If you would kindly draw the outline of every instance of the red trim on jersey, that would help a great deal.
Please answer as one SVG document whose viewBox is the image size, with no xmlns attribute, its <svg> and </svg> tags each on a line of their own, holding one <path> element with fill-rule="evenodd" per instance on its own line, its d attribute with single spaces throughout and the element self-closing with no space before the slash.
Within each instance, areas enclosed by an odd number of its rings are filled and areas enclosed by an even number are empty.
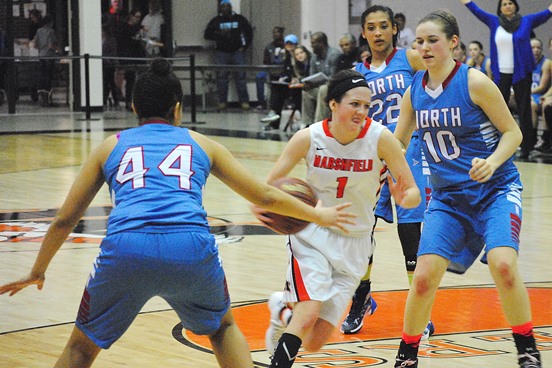
<svg viewBox="0 0 552 368">
<path fill-rule="evenodd" d="M 330 131 L 329 124 L 330 119 L 328 118 L 322 122 L 323 130 L 326 136 L 329 137 L 333 138 L 333 136 Z"/>
<path fill-rule="evenodd" d="M 396 48 L 394 48 L 392 52 L 385 60 L 386 65 L 389 65 L 390 62 L 397 52 L 399 50 Z M 364 66 L 369 69 L 371 68 L 371 66 L 367 58 L 366 62 L 365 60 L 364 62 Z M 371 56 L 369 59 L 371 60 Z"/>
<path fill-rule="evenodd" d="M 372 120 L 370 117 L 366 117 L 365 120 L 365 125 L 364 125 L 356 139 L 359 139 L 364 138 L 372 122 Z M 323 130 L 326 136 L 332 138 L 334 138 L 330 131 L 329 122 L 332 120 L 328 118 L 329 119 L 325 119 L 322 123 Z"/>
<path fill-rule="evenodd" d="M 365 124 L 363 128 L 361 130 L 359 134 L 356 139 L 359 139 L 364 138 L 372 122 L 371 118 L 370 117 L 366 117 L 365 120 Z"/>
<path fill-rule="evenodd" d="M 456 61 L 456 65 L 455 66 L 449 75 L 441 84 L 443 90 L 446 88 L 462 64 L 458 61 Z M 427 85 L 427 81 L 429 77 L 429 75 L 428 71 L 426 71 L 422 79 L 422 87 L 425 89 Z"/>
<path fill-rule="evenodd" d="M 295 257 L 292 256 L 292 269 L 294 285 L 296 293 L 297 299 L 299 301 L 307 301 L 311 299 L 306 289 L 301 273 L 299 265 Z"/>
</svg>

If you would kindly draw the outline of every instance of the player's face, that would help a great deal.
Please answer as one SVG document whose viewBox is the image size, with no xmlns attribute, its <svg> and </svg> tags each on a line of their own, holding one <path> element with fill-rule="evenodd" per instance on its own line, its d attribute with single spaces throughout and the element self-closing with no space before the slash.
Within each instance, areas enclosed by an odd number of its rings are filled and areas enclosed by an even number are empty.
<svg viewBox="0 0 552 368">
<path fill-rule="evenodd" d="M 346 92 L 341 101 L 338 103 L 334 100 L 330 101 L 330 108 L 332 112 L 332 121 L 338 124 L 345 129 L 357 129 L 363 125 L 369 109 L 370 108 L 371 94 L 370 90 L 365 87 L 357 87 Z"/>
<path fill-rule="evenodd" d="M 362 35 L 367 41 L 373 54 L 375 52 L 390 52 L 393 48 L 393 37 L 397 32 L 397 27 L 393 25 L 386 12 L 378 11 L 367 15 L 363 26 Z"/>
<path fill-rule="evenodd" d="M 454 35 L 452 39 L 448 39 L 440 24 L 431 21 L 427 21 L 418 25 L 416 32 L 416 40 L 418 44 L 418 51 L 424 62 L 428 68 L 438 65 L 452 59 L 452 51 L 458 44 L 458 37 Z"/>
<path fill-rule="evenodd" d="M 477 58 L 481 54 L 481 50 L 477 44 L 471 43 L 468 47 L 468 51 L 471 58 L 473 59 Z"/>
</svg>

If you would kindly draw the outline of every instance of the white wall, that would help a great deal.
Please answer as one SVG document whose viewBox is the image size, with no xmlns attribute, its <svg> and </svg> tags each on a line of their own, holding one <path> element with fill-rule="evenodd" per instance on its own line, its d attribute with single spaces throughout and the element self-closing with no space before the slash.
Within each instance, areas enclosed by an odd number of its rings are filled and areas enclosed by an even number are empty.
<svg viewBox="0 0 552 368">
<path fill-rule="evenodd" d="M 80 38 L 80 51 L 81 55 L 87 54 L 94 55 L 102 55 L 101 40 L 101 7 L 99 1 L 79 0 Z M 101 59 L 91 59 L 89 64 L 90 68 L 90 105 L 94 107 L 97 106 L 103 106 L 102 67 Z M 85 75 L 84 60 L 81 60 L 81 106 L 85 106 L 86 102 L 85 87 Z M 93 17 L 89 14 L 98 14 L 98 17 Z"/>
<path fill-rule="evenodd" d="M 310 35 L 315 32 L 322 31 L 328 36 L 328 41 L 331 46 L 338 48 L 339 38 L 344 34 L 349 33 L 349 15 L 348 0 L 301 0 L 301 29 L 300 42 L 310 49 Z"/>
</svg>

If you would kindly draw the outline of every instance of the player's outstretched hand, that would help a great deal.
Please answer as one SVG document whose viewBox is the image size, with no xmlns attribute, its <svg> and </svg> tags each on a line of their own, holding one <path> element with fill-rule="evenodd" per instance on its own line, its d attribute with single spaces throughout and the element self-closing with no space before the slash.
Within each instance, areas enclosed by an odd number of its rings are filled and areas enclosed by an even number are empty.
<svg viewBox="0 0 552 368">
<path fill-rule="evenodd" d="M 32 275 L 31 273 L 17 281 L 13 282 L 0 286 L 0 295 L 2 295 L 9 292 L 9 296 L 13 296 L 21 290 L 28 286 L 33 285 L 37 285 L 38 290 L 42 290 L 45 279 L 44 274 L 38 275 Z"/>
<path fill-rule="evenodd" d="M 404 208 L 415 208 L 420 204 L 421 200 L 420 194 L 419 190 L 417 186 L 412 187 L 408 187 L 401 175 L 399 176 L 395 182 L 390 174 L 387 178 L 390 191 L 395 200 L 396 204 Z"/>
<path fill-rule="evenodd" d="M 345 211 L 345 209 L 351 206 L 351 203 L 345 203 L 341 204 L 331 207 L 323 207 L 321 200 L 319 200 L 315 208 L 319 215 L 319 219 L 316 223 L 322 226 L 329 227 L 335 227 L 348 234 L 348 231 L 345 227 L 345 225 L 353 225 L 356 223 L 352 220 L 357 217 L 355 214 Z"/>
</svg>

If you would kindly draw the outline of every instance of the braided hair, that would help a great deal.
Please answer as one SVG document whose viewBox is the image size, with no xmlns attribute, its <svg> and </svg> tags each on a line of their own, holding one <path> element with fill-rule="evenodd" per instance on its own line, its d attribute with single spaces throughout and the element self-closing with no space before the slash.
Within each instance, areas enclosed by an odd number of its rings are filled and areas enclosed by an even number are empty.
<svg viewBox="0 0 552 368">
<path fill-rule="evenodd" d="M 183 91 L 180 81 L 172 70 L 172 66 L 167 60 L 160 58 L 155 58 L 152 62 L 148 71 L 140 75 L 134 86 L 133 93 L 133 102 L 137 114 L 140 119 L 153 117 L 172 118 L 173 111 L 175 106 L 178 102 L 182 103 L 183 95 Z"/>
</svg>

